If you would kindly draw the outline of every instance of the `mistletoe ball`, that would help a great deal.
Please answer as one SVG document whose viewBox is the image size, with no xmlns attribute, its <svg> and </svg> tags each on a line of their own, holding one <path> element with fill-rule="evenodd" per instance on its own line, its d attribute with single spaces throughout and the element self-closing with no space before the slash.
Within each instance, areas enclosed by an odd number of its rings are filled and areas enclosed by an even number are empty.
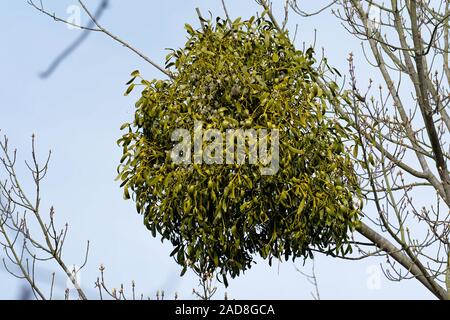
<svg viewBox="0 0 450 320">
<path fill-rule="evenodd" d="M 124 134 L 119 142 L 124 151 L 118 170 L 125 196 L 135 201 L 138 213 L 143 214 L 145 225 L 152 233 L 170 241 L 174 248 L 172 254 L 185 271 L 190 267 L 199 272 L 219 271 L 226 281 L 227 275 L 234 277 L 251 267 L 254 257 L 295 259 L 312 255 L 313 250 L 336 254 L 350 251 L 349 232 L 358 225 L 360 211 L 356 203 L 361 197 L 353 162 L 343 146 L 352 134 L 329 114 L 329 99 L 338 99 L 338 95 L 325 94 L 324 90 L 334 93 L 337 85 L 325 81 L 317 69 L 313 50 L 301 51 L 294 47 L 286 34 L 278 32 L 270 22 L 262 17 L 243 21 L 239 19 L 230 24 L 220 19 L 197 30 L 186 24 L 188 40 L 182 49 L 172 51 L 167 57 L 166 67 L 172 70 L 169 80 L 144 80 L 136 70 L 127 93 L 141 85 L 142 93 L 137 103 L 133 121 L 123 125 Z"/>
</svg>

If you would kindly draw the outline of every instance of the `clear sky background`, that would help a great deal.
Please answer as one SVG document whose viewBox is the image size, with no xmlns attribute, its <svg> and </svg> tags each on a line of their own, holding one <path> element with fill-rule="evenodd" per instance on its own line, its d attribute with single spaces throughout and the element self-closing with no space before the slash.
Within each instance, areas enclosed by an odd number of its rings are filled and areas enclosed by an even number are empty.
<svg viewBox="0 0 450 320">
<path fill-rule="evenodd" d="M 30 185 L 31 176 L 27 176 L 22 160 L 29 158 L 31 134 L 35 133 L 42 160 L 50 148 L 53 153 L 49 174 L 42 191 L 42 209 L 48 210 L 52 204 L 55 208 L 57 221 L 63 225 L 66 221 L 71 225 L 63 259 L 69 264 L 82 264 L 87 239 L 92 242 L 89 261 L 81 276 L 81 284 L 91 298 L 98 298 L 94 286 L 100 263 L 105 265 L 107 282 L 112 287 L 118 287 L 122 283 L 128 288 L 133 279 L 137 285 L 137 291 L 153 298 L 157 290 L 164 290 L 170 299 L 176 291 L 181 298 L 193 299 L 192 289 L 197 287 L 197 279 L 189 272 L 183 277 L 179 277 L 181 269 L 169 256 L 172 249 L 170 244 L 151 237 L 131 201 L 124 201 L 118 183 L 114 181 L 121 151 L 116 142 L 121 135 L 119 127 L 133 118 L 135 96 L 123 97 L 130 72 L 138 68 L 146 79 L 161 78 L 162 74 L 144 61 L 102 34 L 94 34 L 45 81 L 37 77 L 58 54 L 78 36 L 81 31 L 73 30 L 44 16 L 27 5 L 26 0 L 0 0 L 2 7 L 0 16 L 0 134 L 7 134 L 11 144 L 19 149 L 20 169 L 25 184 Z M 167 52 L 164 48 L 178 48 L 185 43 L 184 23 L 199 26 L 195 8 L 199 7 L 206 17 L 209 10 L 215 16 L 224 14 L 219 0 L 129 0 L 125 1 L 114 0 L 101 19 L 102 24 L 162 65 Z M 321 297 L 325 299 L 428 299 L 433 297 L 417 281 L 391 282 L 384 278 L 380 266 L 384 259 L 374 258 L 356 262 L 339 260 L 318 255 L 315 263 Z M 231 281 L 226 291 L 232 299 L 310 299 L 313 288 L 295 268 L 311 273 L 311 263 L 301 261 L 276 263 L 271 267 L 264 261 L 257 259 L 257 264 L 242 276 Z M 339 22 L 328 11 L 317 17 L 304 19 L 292 14 L 290 24 L 292 30 L 298 22 L 297 45 L 311 44 L 317 28 L 317 48 L 325 47 L 330 64 L 346 73 L 348 53 L 354 51 L 360 79 L 367 81 L 369 76 L 377 80 L 376 71 L 367 64 L 362 56 L 359 41 L 349 36 Z M 0 265 L 0 299 L 17 298 L 24 283 L 11 277 Z M 248 18 L 260 9 L 253 0 L 227 0 L 231 17 Z M 67 17 L 66 9 L 77 1 L 43 0 L 45 7 L 63 17 Z M 39 270 L 39 282 L 48 288 L 54 266 L 44 264 Z M 65 276 L 59 275 L 56 290 L 62 298 L 66 281 Z M 303 1 L 306 8 L 318 7 L 322 1 Z M 98 6 L 99 0 L 86 0 L 86 4 L 93 10 Z M 217 298 L 222 298 L 225 290 L 219 283 Z M 379 286 L 370 285 L 376 277 L 380 278 Z M 87 17 L 83 16 L 83 24 L 89 23 Z"/>
</svg>

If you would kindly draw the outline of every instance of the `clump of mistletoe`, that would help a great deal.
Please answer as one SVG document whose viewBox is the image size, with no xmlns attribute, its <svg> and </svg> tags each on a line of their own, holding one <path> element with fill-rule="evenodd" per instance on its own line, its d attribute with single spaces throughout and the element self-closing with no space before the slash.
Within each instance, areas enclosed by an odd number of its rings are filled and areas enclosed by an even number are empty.
<svg viewBox="0 0 450 320">
<path fill-rule="evenodd" d="M 121 127 L 126 131 L 118 143 L 124 148 L 119 173 L 126 199 L 132 197 L 139 213 L 143 214 L 145 225 L 152 233 L 170 241 L 174 247 L 172 254 L 183 268 L 182 275 L 190 266 L 197 272 L 218 270 L 226 283 L 227 274 L 233 277 L 250 268 L 255 254 L 265 258 L 291 258 L 312 256 L 312 247 L 325 253 L 344 254 L 350 251 L 349 234 L 358 224 L 360 210 L 355 203 L 362 198 L 350 156 L 344 151 L 344 142 L 352 138 L 350 132 L 337 121 L 327 116 L 329 96 L 325 95 L 317 82 L 322 77 L 315 66 L 314 52 L 311 48 L 305 52 L 296 49 L 285 34 L 279 32 L 263 17 L 246 20 L 239 19 L 229 24 L 218 18 L 215 23 L 207 22 L 197 31 L 187 24 L 188 39 L 184 48 L 172 51 L 167 57 L 167 68 L 173 68 L 173 77 L 168 80 L 144 80 L 137 71 L 132 74 L 127 94 L 140 84 L 143 88 L 141 98 L 137 101 L 134 121 Z M 239 163 L 221 165 L 196 163 L 175 164 L 171 157 L 171 151 L 177 143 L 171 140 L 174 130 L 182 128 L 194 133 L 194 122 L 201 122 L 204 129 L 217 129 L 225 135 L 227 129 L 277 130 L 279 134 L 279 151 L 277 155 L 279 170 L 273 175 L 262 175 L 261 164 Z M 329 90 L 335 93 L 337 87 L 335 83 L 328 83 Z"/>
</svg>

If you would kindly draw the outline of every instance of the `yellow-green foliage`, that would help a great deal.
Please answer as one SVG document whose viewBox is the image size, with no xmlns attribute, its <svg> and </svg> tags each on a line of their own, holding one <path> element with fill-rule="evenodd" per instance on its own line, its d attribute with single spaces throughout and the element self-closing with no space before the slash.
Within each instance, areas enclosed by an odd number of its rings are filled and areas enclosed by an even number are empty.
<svg viewBox="0 0 450 320">
<path fill-rule="evenodd" d="M 188 40 L 184 48 L 168 54 L 167 66 L 175 69 L 171 80 L 143 80 L 136 70 L 127 93 L 138 85 L 143 85 L 142 96 L 136 104 L 135 118 L 132 124 L 124 124 L 126 132 L 118 142 L 124 149 L 119 172 L 126 199 L 132 197 L 136 203 L 138 211 L 144 215 L 144 223 L 154 236 L 158 233 L 165 239 L 170 240 L 174 247 L 172 254 L 183 268 L 183 275 L 189 265 L 199 271 L 212 269 L 233 277 L 250 268 L 254 254 L 269 259 L 282 257 L 286 259 L 310 256 L 312 248 L 326 253 L 343 254 L 351 249 L 348 243 L 349 232 L 359 221 L 359 209 L 353 204 L 361 197 L 350 156 L 344 150 L 343 141 L 351 138 L 349 132 L 327 114 L 327 99 L 315 80 L 320 76 L 315 69 L 312 48 L 304 52 L 295 49 L 286 36 L 277 32 L 271 23 L 263 18 L 253 18 L 247 21 L 236 20 L 231 27 L 220 19 L 197 31 L 187 24 Z M 188 129 L 193 134 L 194 120 L 203 121 L 205 128 L 216 128 L 223 132 L 230 128 L 280 129 L 280 169 L 276 175 L 262 176 L 257 166 L 246 163 L 241 165 L 175 165 L 169 155 L 175 143 L 171 141 L 171 133 L 178 128 Z M 337 85 L 331 84 L 329 89 L 333 92 Z"/>
</svg>

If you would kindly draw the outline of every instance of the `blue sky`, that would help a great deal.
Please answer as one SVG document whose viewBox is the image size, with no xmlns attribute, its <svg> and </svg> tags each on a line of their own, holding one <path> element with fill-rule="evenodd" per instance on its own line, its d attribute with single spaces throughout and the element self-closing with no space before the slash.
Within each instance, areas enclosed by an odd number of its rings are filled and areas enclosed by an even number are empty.
<svg viewBox="0 0 450 320">
<path fill-rule="evenodd" d="M 7 134 L 11 144 L 18 148 L 20 160 L 29 156 L 31 134 L 35 133 L 42 158 L 50 148 L 53 154 L 48 177 L 44 182 L 42 209 L 55 207 L 57 220 L 62 224 L 68 221 L 70 228 L 64 257 L 67 264 L 81 264 L 87 239 L 91 241 L 91 250 L 88 264 L 81 277 L 81 284 L 91 298 L 97 297 L 93 284 L 99 273 L 98 265 L 105 264 L 108 284 L 112 287 L 136 281 L 138 291 L 153 297 L 157 290 L 165 290 L 170 298 L 176 291 L 181 298 L 194 298 L 191 290 L 197 286 L 197 279 L 189 273 L 179 278 L 180 268 L 169 256 L 172 246 L 151 237 L 131 202 L 123 200 L 119 184 L 114 181 L 121 151 L 115 142 L 121 135 L 119 127 L 133 117 L 134 96 L 124 97 L 125 84 L 131 71 L 139 68 L 146 79 L 161 78 L 162 74 L 144 61 L 102 34 L 94 34 L 46 80 L 39 79 L 38 74 L 45 69 L 55 56 L 78 36 L 80 31 L 69 29 L 32 9 L 24 0 L 0 0 L 4 9 L 0 14 L 0 127 L 2 134 Z M 168 49 L 183 46 L 185 38 L 184 23 L 199 25 L 194 8 L 199 7 L 206 17 L 208 10 L 214 15 L 223 15 L 220 0 L 151 1 L 137 0 L 120 1 L 114 0 L 100 21 L 105 27 L 162 64 Z M 376 258 L 354 262 L 344 261 L 317 255 L 316 267 L 321 297 L 343 299 L 433 298 L 417 281 L 391 282 L 384 278 L 378 265 L 385 259 Z M 232 280 L 226 290 L 231 298 L 280 299 L 310 299 L 313 288 L 300 273 L 296 272 L 295 266 L 308 273 L 311 269 L 311 263 L 291 262 L 276 263 L 270 268 L 266 262 L 257 259 L 257 265 L 237 279 Z M 300 24 L 296 45 L 311 44 L 317 28 L 317 48 L 324 46 L 330 63 L 346 73 L 348 53 L 354 51 L 360 78 L 377 77 L 363 59 L 358 40 L 351 38 L 337 20 L 329 13 L 306 20 L 292 14 L 290 27 Z M 231 16 L 248 18 L 260 9 L 253 0 L 227 0 Z M 16 298 L 22 283 L 0 270 L 0 298 Z M 67 17 L 66 9 L 77 1 L 43 0 L 46 7 L 63 17 Z M 48 286 L 54 266 L 45 266 L 38 272 L 44 287 Z M 380 287 L 374 290 L 368 283 L 374 274 L 381 277 Z M 86 4 L 93 10 L 100 1 L 86 0 Z M 224 289 L 219 285 L 218 299 L 223 296 Z M 23 174 L 23 180 L 27 186 L 31 178 Z M 64 288 L 65 278 L 59 274 L 59 282 Z M 26 172 L 22 161 L 20 173 Z"/>
</svg>

